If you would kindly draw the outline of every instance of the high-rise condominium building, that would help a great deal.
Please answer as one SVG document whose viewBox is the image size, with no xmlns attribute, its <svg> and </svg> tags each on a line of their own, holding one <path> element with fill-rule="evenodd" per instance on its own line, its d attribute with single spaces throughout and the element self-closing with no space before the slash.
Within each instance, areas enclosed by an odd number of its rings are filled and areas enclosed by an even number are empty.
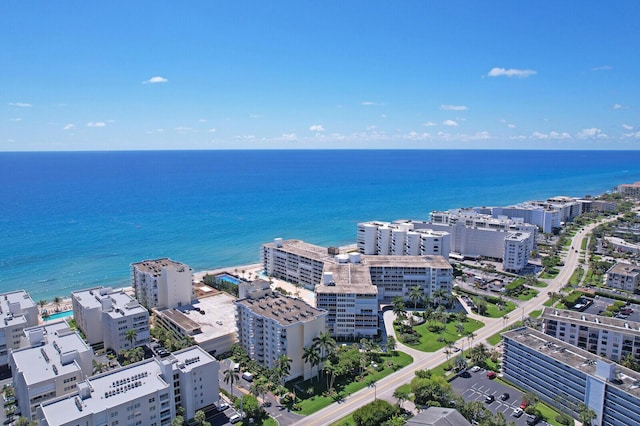
<svg viewBox="0 0 640 426">
<path fill-rule="evenodd" d="M 192 270 L 187 265 L 165 258 L 160 259 L 148 260 L 132 264 L 132 285 L 135 291 L 136 298 L 146 309 L 159 308 L 171 308 L 188 304 L 192 301 L 193 297 Z"/>
</svg>

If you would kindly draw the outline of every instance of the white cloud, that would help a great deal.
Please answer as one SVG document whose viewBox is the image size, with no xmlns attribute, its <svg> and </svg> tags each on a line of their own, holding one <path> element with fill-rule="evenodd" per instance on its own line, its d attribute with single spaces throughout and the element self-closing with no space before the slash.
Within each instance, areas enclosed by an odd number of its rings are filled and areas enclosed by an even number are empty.
<svg viewBox="0 0 640 426">
<path fill-rule="evenodd" d="M 507 127 L 510 128 L 516 128 L 516 125 L 514 124 L 507 124 Z"/>
<path fill-rule="evenodd" d="M 211 128 L 207 131 L 210 133 L 214 133 L 218 130 L 215 128 Z"/>
<path fill-rule="evenodd" d="M 380 118 L 387 118 L 387 115 L 386 114 L 382 114 L 381 113 Z"/>
<path fill-rule="evenodd" d="M 290 141 L 296 141 L 297 139 L 297 137 L 295 133 L 291 133 L 287 134 L 282 134 L 281 138 L 280 138 L 281 140 Z"/>
<path fill-rule="evenodd" d="M 19 118 L 12 118 L 8 120 L 15 122 L 19 122 L 22 121 L 22 118 L 18 117 Z"/>
<path fill-rule="evenodd" d="M 535 139 L 548 139 L 549 137 L 547 134 L 535 131 L 535 132 L 532 133 L 532 138 Z"/>
<path fill-rule="evenodd" d="M 70 130 L 76 127 L 75 126 L 75 125 L 70 123 L 68 124 L 66 124 L 63 128 L 63 130 Z"/>
<path fill-rule="evenodd" d="M 591 70 L 594 71 L 606 71 L 613 70 L 613 67 L 612 67 L 608 65 L 603 65 L 605 66 L 600 66 L 592 68 Z"/>
<path fill-rule="evenodd" d="M 193 129 L 191 127 L 179 126 L 177 127 L 175 127 L 174 130 L 179 133 L 184 133 L 189 132 Z"/>
<path fill-rule="evenodd" d="M 309 128 L 310 131 L 315 132 L 321 132 L 325 131 L 323 125 L 319 124 L 315 125 L 311 125 Z"/>
<path fill-rule="evenodd" d="M 440 108 L 441 110 L 450 111 L 464 111 L 468 109 L 468 107 L 463 105 L 441 105 Z"/>
<path fill-rule="evenodd" d="M 264 117 L 260 114 L 250 114 L 249 117 L 254 119 L 258 119 Z"/>
<path fill-rule="evenodd" d="M 494 67 L 489 72 L 486 76 L 493 77 L 498 77 L 502 76 L 524 78 L 538 73 L 534 70 L 520 69 L 509 69 Z"/>
<path fill-rule="evenodd" d="M 629 130 L 629 131 L 634 129 L 634 127 L 630 125 L 626 124 L 622 124 L 622 126 L 625 130 Z"/>
<path fill-rule="evenodd" d="M 579 132 L 578 132 L 576 136 L 581 139 L 604 139 L 609 137 L 599 129 L 597 128 L 586 128 Z"/>
<path fill-rule="evenodd" d="M 168 81 L 169 80 L 165 78 L 160 76 L 154 76 L 149 79 L 142 82 L 142 84 L 150 84 L 167 83 Z"/>
<path fill-rule="evenodd" d="M 620 104 L 617 103 L 612 105 L 612 109 L 617 110 L 621 109 L 624 107 Z"/>
<path fill-rule="evenodd" d="M 32 104 L 28 103 L 20 102 L 16 102 L 14 103 L 10 103 L 7 105 L 18 107 L 32 107 Z"/>
<path fill-rule="evenodd" d="M 198 122 L 200 123 L 204 123 L 208 121 L 205 119 L 199 119 Z"/>
<path fill-rule="evenodd" d="M 552 131 L 547 134 L 548 133 L 536 132 L 538 131 L 531 133 L 531 138 L 534 139 L 556 139 L 554 140 L 570 139 L 572 138 L 570 134 L 566 132 L 560 132 Z"/>
<path fill-rule="evenodd" d="M 87 125 L 89 127 L 106 127 L 106 123 L 104 122 L 88 122 Z"/>
<path fill-rule="evenodd" d="M 446 126 L 453 127 L 459 126 L 458 125 L 458 123 L 456 121 L 452 120 L 444 120 L 442 124 Z"/>
<path fill-rule="evenodd" d="M 437 126 L 437 123 L 429 121 L 430 122 L 423 123 L 423 126 L 430 127 Z"/>
<path fill-rule="evenodd" d="M 366 106 L 380 106 L 384 104 L 370 101 L 364 101 L 359 105 Z"/>
</svg>

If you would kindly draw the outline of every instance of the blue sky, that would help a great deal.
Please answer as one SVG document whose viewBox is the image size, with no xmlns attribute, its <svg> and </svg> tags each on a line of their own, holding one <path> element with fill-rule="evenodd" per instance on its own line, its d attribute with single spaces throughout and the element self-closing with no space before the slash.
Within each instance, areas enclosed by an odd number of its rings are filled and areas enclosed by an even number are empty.
<svg viewBox="0 0 640 426">
<path fill-rule="evenodd" d="M 0 151 L 49 150 L 345 148 L 639 149 L 640 143 L 640 2 L 636 1 L 358 1 L 259 1 L 111 2 L 3 0 L 0 4 Z"/>
</svg>

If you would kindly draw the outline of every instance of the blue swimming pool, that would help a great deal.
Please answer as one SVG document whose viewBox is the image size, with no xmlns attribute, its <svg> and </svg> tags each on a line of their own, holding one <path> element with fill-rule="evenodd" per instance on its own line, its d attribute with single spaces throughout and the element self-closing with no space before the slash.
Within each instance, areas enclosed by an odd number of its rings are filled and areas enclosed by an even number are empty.
<svg viewBox="0 0 640 426">
<path fill-rule="evenodd" d="M 216 280 L 220 280 L 231 284 L 237 285 L 239 284 L 241 280 L 229 274 L 224 273 L 226 274 L 222 274 L 215 276 Z"/>
<path fill-rule="evenodd" d="M 42 317 L 44 321 L 49 321 L 58 319 L 68 317 L 73 315 L 73 310 L 68 310 L 70 311 L 66 311 L 54 313 L 46 317 Z"/>
</svg>

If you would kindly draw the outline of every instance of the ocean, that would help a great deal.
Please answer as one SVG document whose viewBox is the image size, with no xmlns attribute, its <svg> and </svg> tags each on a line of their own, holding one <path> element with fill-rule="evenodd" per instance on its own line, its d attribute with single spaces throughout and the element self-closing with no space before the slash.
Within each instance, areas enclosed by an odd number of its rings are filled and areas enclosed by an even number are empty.
<svg viewBox="0 0 640 426">
<path fill-rule="evenodd" d="M 429 211 L 483 205 L 503 205 L 558 195 L 577 196 L 604 194 L 620 183 L 640 181 L 640 151 L 509 151 L 473 150 L 264 150 L 260 151 L 165 151 L 0 153 L 0 292 L 25 288 L 35 300 L 69 296 L 71 291 L 98 285 L 124 286 L 130 284 L 130 264 L 144 259 L 167 257 L 186 263 L 196 271 L 259 262 L 260 245 L 277 237 L 298 239 L 323 246 L 355 243 L 356 223 L 369 220 L 428 219 Z"/>
</svg>

